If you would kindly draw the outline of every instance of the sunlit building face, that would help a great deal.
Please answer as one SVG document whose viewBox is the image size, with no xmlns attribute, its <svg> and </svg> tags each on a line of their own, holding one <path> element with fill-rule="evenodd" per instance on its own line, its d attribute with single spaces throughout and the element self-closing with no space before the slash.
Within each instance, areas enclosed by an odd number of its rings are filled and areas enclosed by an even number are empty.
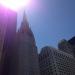
<svg viewBox="0 0 75 75">
<path fill-rule="evenodd" d="M 22 7 L 27 6 L 30 2 L 30 0 L 0 0 L 0 4 L 4 5 L 6 7 L 16 11 L 18 10 Z"/>
</svg>

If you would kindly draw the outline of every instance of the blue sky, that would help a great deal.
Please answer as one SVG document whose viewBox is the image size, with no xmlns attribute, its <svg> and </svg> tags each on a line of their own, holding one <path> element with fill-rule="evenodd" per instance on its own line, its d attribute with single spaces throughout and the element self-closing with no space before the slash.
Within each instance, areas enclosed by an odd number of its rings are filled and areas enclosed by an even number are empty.
<svg viewBox="0 0 75 75">
<path fill-rule="evenodd" d="M 75 36 L 75 0 L 37 0 L 38 4 L 37 2 L 37 6 L 34 6 L 34 7 L 30 9 L 30 8 L 25 9 L 25 10 L 27 11 L 26 12 L 30 26 L 34 34 L 36 42 L 36 44 L 38 48 L 38 49 L 40 53 L 40 49 L 45 46 L 47 45 L 57 47 L 58 42 L 62 39 L 64 39 L 64 38 L 68 40 L 69 39 L 74 36 Z M 23 9 L 21 9 L 18 13 L 18 29 L 20 25 L 20 24 L 22 20 L 23 11 L 24 9 Z"/>
</svg>

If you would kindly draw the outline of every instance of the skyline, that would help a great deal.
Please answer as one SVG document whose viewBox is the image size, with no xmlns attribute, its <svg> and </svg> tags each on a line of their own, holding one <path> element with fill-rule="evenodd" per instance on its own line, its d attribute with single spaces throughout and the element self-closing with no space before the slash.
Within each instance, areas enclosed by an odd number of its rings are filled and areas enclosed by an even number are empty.
<svg viewBox="0 0 75 75">
<path fill-rule="evenodd" d="M 24 7 L 19 10 L 18 13 L 10 8 L 7 7 L 1 4 L 0 7 L 0 64 L 0 75 L 75 75 L 75 20 L 75 13 L 73 1 L 66 2 L 67 0 L 64 3 L 62 0 L 61 4 L 59 0 L 55 1 L 56 0 L 49 0 L 49 2 L 41 0 L 38 1 L 36 0 L 34 3 L 27 8 L 24 8 Z M 9 2 L 6 3 L 10 4 L 12 6 Z M 31 9 L 32 8 L 34 9 Z"/>
<path fill-rule="evenodd" d="M 18 13 L 10 8 L 7 7 L 3 5 L 0 5 L 0 64 L 0 75 L 75 75 L 75 22 L 74 20 L 75 16 L 73 4 L 65 2 L 64 4 L 63 0 L 60 4 L 60 1 L 56 1 L 56 2 L 52 0 L 53 1 L 48 0 L 50 1 L 52 5 L 49 5 L 48 5 L 49 2 L 44 4 L 45 1 L 40 0 L 38 1 L 36 0 L 36 2 L 34 2 L 34 5 L 29 5 L 31 6 L 25 9 L 24 7 L 19 10 Z M 33 7 L 34 7 L 34 9 L 30 9 Z M 8 1 L 7 3 L 9 4 Z M 10 5 L 12 6 L 11 3 Z M 46 5 L 47 3 L 47 6 L 44 5 Z M 58 43 L 58 48 L 57 46 Z M 49 8 L 47 7 L 49 6 Z M 51 6 L 51 10 L 50 8 Z"/>
<path fill-rule="evenodd" d="M 75 36 L 75 30 L 74 32 L 75 26 L 75 21 L 74 23 L 75 15 L 75 1 L 73 0 L 69 1 L 71 0 L 65 0 L 61 1 L 63 0 L 58 1 L 60 0 L 54 1 L 56 0 L 49 1 L 51 0 L 44 1 L 46 0 L 41 0 L 41 1 L 39 0 L 35 8 L 34 6 L 33 9 L 29 9 L 31 8 L 24 9 L 24 8 L 19 11 L 22 11 L 18 13 L 19 17 L 18 15 L 18 29 L 22 19 L 23 12 L 25 9 L 27 17 L 31 28 L 34 34 L 37 46 L 39 50 L 40 53 L 40 49 L 46 45 L 57 47 L 58 42 L 63 39 L 64 39 L 68 40 L 74 36 Z M 37 3 L 37 0 L 36 1 Z"/>
</svg>

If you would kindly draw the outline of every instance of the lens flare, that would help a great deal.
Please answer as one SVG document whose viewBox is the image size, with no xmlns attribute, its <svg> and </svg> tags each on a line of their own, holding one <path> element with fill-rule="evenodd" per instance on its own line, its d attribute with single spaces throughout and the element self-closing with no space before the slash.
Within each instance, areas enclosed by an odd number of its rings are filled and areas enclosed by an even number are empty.
<svg viewBox="0 0 75 75">
<path fill-rule="evenodd" d="M 6 7 L 16 11 L 25 6 L 28 6 L 30 2 L 30 0 L 0 0 L 0 4 L 1 4 Z"/>
</svg>

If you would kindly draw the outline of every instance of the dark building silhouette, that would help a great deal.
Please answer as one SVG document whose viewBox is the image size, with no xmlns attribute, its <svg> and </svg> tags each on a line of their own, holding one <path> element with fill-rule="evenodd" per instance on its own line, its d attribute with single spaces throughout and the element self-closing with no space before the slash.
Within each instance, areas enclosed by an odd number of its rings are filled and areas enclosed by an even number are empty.
<svg viewBox="0 0 75 75">
<path fill-rule="evenodd" d="M 14 56 L 13 52 L 14 54 L 13 46 L 16 33 L 17 18 L 17 13 L 1 5 L 0 6 L 0 48 L 1 58 L 1 62 L 0 67 L 1 65 L 0 69 L 1 67 L 1 75 L 15 75 L 14 72 L 15 70 L 14 61 L 12 61 L 13 59 L 13 54 Z"/>
<path fill-rule="evenodd" d="M 75 36 L 68 40 L 68 44 L 69 42 L 73 50 L 74 58 L 75 56 Z"/>
<path fill-rule="evenodd" d="M 71 45 L 75 45 L 75 36 L 70 39 L 68 41 Z"/>
</svg>

